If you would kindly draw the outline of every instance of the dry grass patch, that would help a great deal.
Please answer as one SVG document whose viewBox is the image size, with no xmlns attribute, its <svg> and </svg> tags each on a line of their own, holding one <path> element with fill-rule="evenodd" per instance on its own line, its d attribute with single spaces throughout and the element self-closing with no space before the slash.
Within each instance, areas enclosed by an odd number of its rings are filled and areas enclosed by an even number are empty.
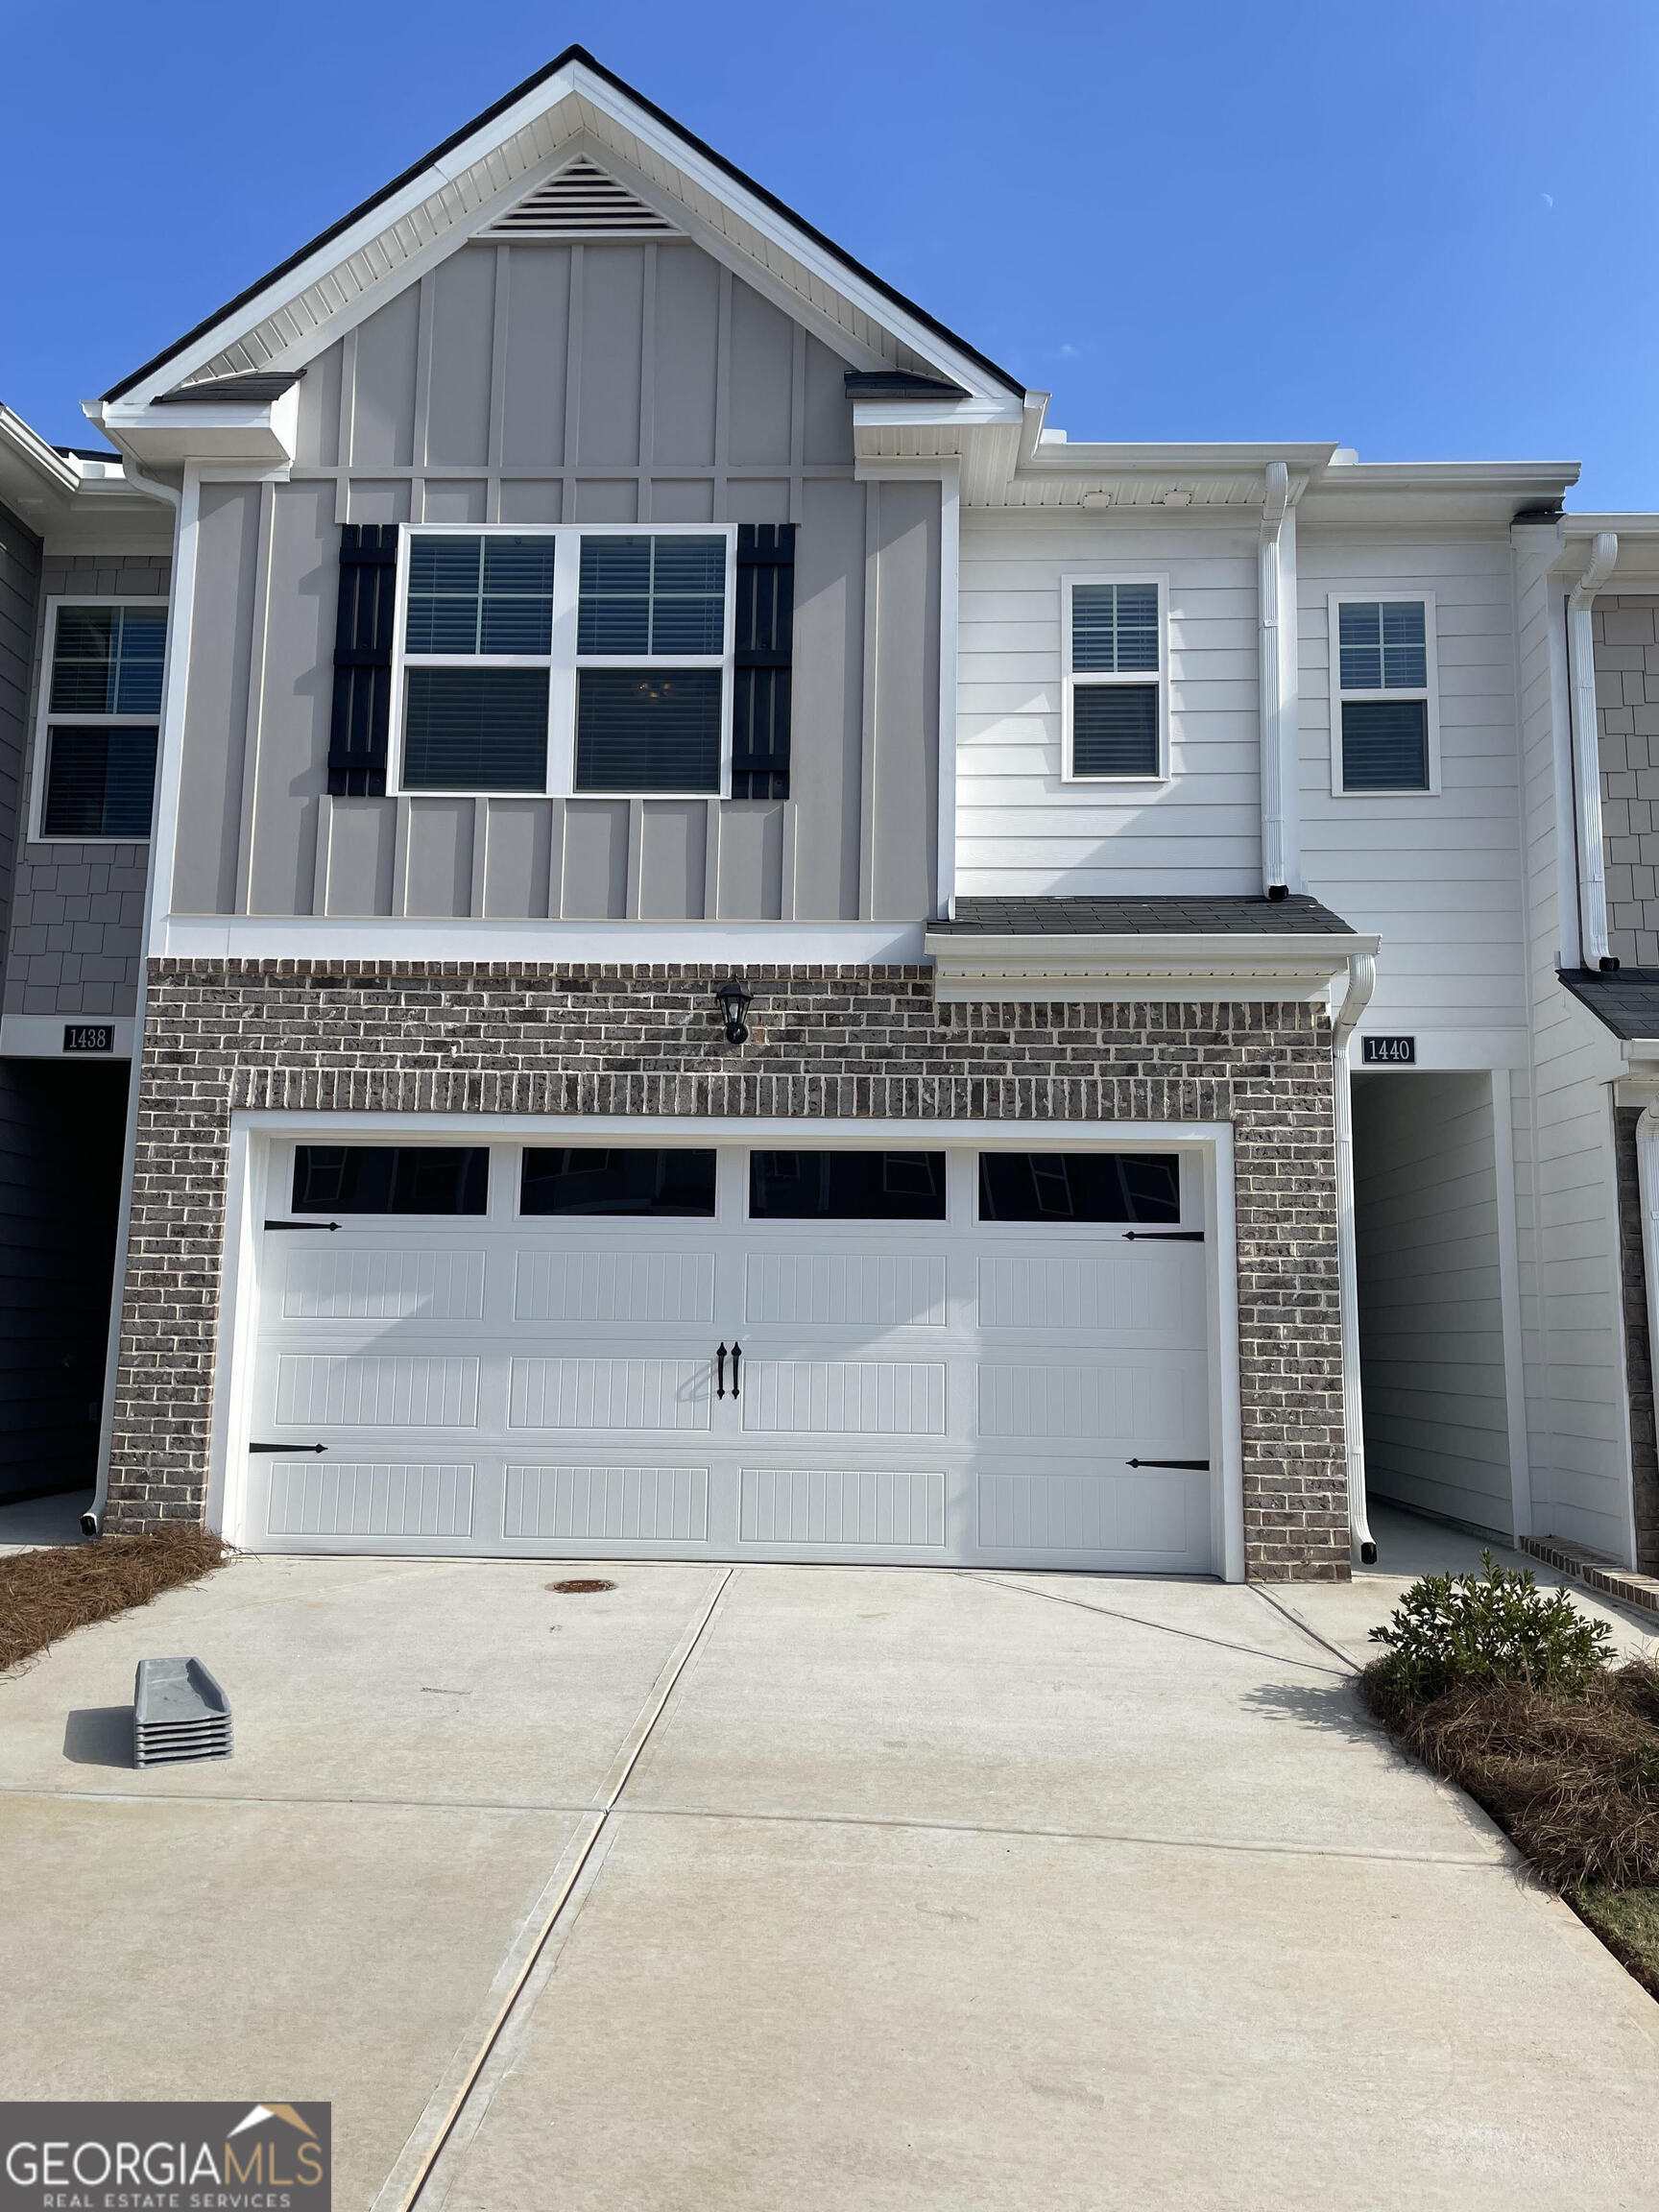
<svg viewBox="0 0 1659 2212">
<path fill-rule="evenodd" d="M 1565 1590 L 1541 1591 L 1530 1571 L 1505 1572 L 1487 1553 L 1481 1574 L 1424 1577 L 1410 1587 L 1387 1625 L 1371 1633 L 1387 1650 L 1360 1675 L 1360 1693 L 1390 1735 L 1436 1773 L 1474 1797 L 1647 1990 L 1659 1997 L 1659 1667 L 1643 1661 L 1612 1666 L 1609 1630 L 1581 1614 Z"/>
<path fill-rule="evenodd" d="M 1567 1892 L 1598 1884 L 1619 1889 L 1659 1885 L 1659 1671 L 1639 1662 L 1601 1671 L 1576 1695 L 1502 1680 L 1460 1684 L 1429 1700 L 1418 1700 L 1390 1682 L 1384 1661 L 1367 1671 L 1360 1684 L 1368 1703 L 1390 1733 L 1434 1771 L 1475 1796 L 1551 1885 Z"/>
<path fill-rule="evenodd" d="M 1659 1998 L 1659 1888 L 1614 1889 L 1598 1884 L 1571 1894 L 1570 1902 L 1588 1926 L 1653 1997 Z"/>
<path fill-rule="evenodd" d="M 106 1537 L 79 1546 L 46 1548 L 0 1557 L 0 1674 L 39 1653 L 71 1631 L 149 1602 L 165 1591 L 197 1580 L 225 1563 L 232 1553 L 218 1536 L 192 1524 L 147 1535 Z"/>
</svg>

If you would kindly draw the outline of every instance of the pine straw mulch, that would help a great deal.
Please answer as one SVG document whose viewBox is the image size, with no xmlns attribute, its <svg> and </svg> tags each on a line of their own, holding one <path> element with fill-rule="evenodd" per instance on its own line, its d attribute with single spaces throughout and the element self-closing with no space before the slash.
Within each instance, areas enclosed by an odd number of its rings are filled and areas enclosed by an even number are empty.
<svg viewBox="0 0 1659 2212">
<path fill-rule="evenodd" d="M 1538 1692 L 1517 1683 L 1465 1684 L 1426 1702 L 1405 1696 L 1386 1680 L 1380 1661 L 1360 1676 L 1360 1693 L 1389 1734 L 1437 1774 L 1467 1791 L 1488 1812 L 1549 1884 L 1562 1894 L 1650 1993 L 1659 1998 L 1659 1667 L 1637 1661 L 1604 1671 L 1581 1697 Z"/>
<path fill-rule="evenodd" d="M 71 1631 L 148 1603 L 165 1591 L 197 1580 L 230 1559 L 232 1552 L 217 1535 L 191 1524 L 151 1534 L 103 1537 L 82 1545 L 46 1548 L 0 1556 L 0 1675 L 38 1654 Z"/>
</svg>

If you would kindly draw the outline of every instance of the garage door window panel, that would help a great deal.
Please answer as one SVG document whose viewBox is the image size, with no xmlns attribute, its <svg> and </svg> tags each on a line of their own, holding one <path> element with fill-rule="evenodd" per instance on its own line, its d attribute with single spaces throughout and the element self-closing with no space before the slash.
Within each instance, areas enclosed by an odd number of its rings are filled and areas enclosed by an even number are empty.
<svg viewBox="0 0 1659 2212">
<path fill-rule="evenodd" d="M 716 1210 L 716 1156 L 713 1149 L 584 1148 L 527 1148 L 523 1156 L 519 1210 L 526 1215 L 714 1217 Z"/>
<path fill-rule="evenodd" d="M 301 1144 L 295 1152 L 292 1209 L 296 1214 L 484 1215 L 487 1212 L 489 1154 L 487 1147 L 337 1146 Z"/>
<path fill-rule="evenodd" d="M 750 1217 L 756 1220 L 943 1220 L 947 1217 L 946 1157 L 943 1152 L 755 1151 L 750 1158 Z"/>
<path fill-rule="evenodd" d="M 1181 1217 L 1180 1160 L 1176 1154 L 1070 1153 L 985 1151 L 979 1155 L 978 1180 L 979 1218 L 984 1223 L 1177 1225 Z"/>
</svg>

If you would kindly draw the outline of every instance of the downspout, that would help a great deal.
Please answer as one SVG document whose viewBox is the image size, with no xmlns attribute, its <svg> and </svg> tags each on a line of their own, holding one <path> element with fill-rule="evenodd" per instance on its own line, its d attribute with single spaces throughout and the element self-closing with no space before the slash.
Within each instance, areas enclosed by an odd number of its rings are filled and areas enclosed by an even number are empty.
<svg viewBox="0 0 1659 2212">
<path fill-rule="evenodd" d="M 1584 967 L 1612 973 L 1620 964 L 1609 952 L 1605 888 L 1599 737 L 1594 658 L 1593 602 L 1612 573 L 1618 557 L 1618 538 L 1613 532 L 1600 532 L 1595 538 L 1591 562 L 1568 599 L 1568 641 L 1578 861 L 1578 883 L 1581 957 Z"/>
<path fill-rule="evenodd" d="M 91 1506 L 82 1517 L 82 1533 L 95 1537 L 102 1531 L 109 1480 L 114 1408 L 129 1250 L 146 1010 L 149 951 L 156 886 L 155 822 L 153 818 L 135 997 L 132 1042 L 112 1279 L 110 1310 L 94 1496 Z M 158 731 L 164 737 L 171 686 L 184 680 L 173 649 L 177 631 L 175 600 L 180 570 L 180 528 L 184 494 L 146 472 L 101 421 L 98 426 L 120 447 L 127 478 L 173 507 L 175 535 L 170 564 L 168 640 Z M 159 799 L 161 759 L 158 742 L 155 792 Z"/>
<path fill-rule="evenodd" d="M 1367 1518 L 1357 1269 L 1351 1077 L 1347 1053 L 1350 1040 L 1370 1000 L 1376 981 L 1375 955 L 1363 951 L 1349 956 L 1347 989 L 1333 1026 L 1334 1078 L 1338 1263 L 1343 1412 L 1351 1542 L 1358 1542 L 1361 1563 L 1374 1564 L 1378 1554 Z"/>
<path fill-rule="evenodd" d="M 1655 1421 L 1659 1424 L 1659 1362 L 1655 1361 L 1654 1347 L 1659 1346 L 1659 1104 L 1649 1104 L 1640 1116 L 1635 1134 L 1649 1354 L 1649 1400 Z M 1652 1572 L 1651 1565 L 1641 1556 L 1639 1538 L 1632 1529 L 1631 1557 L 1636 1572 Z"/>
<path fill-rule="evenodd" d="M 1298 736 L 1294 568 L 1294 513 L 1289 503 L 1288 470 L 1284 461 L 1267 464 L 1259 543 L 1259 644 L 1262 880 L 1265 897 L 1277 901 L 1301 888 L 1296 830 L 1296 785 Z"/>
</svg>

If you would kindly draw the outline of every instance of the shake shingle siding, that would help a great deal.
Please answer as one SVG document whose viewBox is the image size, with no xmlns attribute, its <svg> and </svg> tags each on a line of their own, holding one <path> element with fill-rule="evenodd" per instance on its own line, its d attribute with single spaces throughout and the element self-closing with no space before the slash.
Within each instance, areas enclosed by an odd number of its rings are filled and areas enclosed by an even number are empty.
<svg viewBox="0 0 1659 2212">
<path fill-rule="evenodd" d="M 1248 1571 L 1257 1577 L 1346 1577 L 1348 1548 L 1341 1412 L 1329 1022 L 1304 1004 L 936 1004 L 926 967 L 750 968 L 752 1043 L 738 1054 L 724 1044 L 707 968 L 166 961 L 152 964 L 108 1514 L 112 1530 L 200 1517 L 205 1489 L 222 1268 L 228 1142 L 232 1111 L 461 1113 L 538 1115 L 712 1116 L 740 1123 L 756 1117 L 1018 1120 L 1232 1121 L 1236 1142 L 1245 1533 Z"/>
</svg>

